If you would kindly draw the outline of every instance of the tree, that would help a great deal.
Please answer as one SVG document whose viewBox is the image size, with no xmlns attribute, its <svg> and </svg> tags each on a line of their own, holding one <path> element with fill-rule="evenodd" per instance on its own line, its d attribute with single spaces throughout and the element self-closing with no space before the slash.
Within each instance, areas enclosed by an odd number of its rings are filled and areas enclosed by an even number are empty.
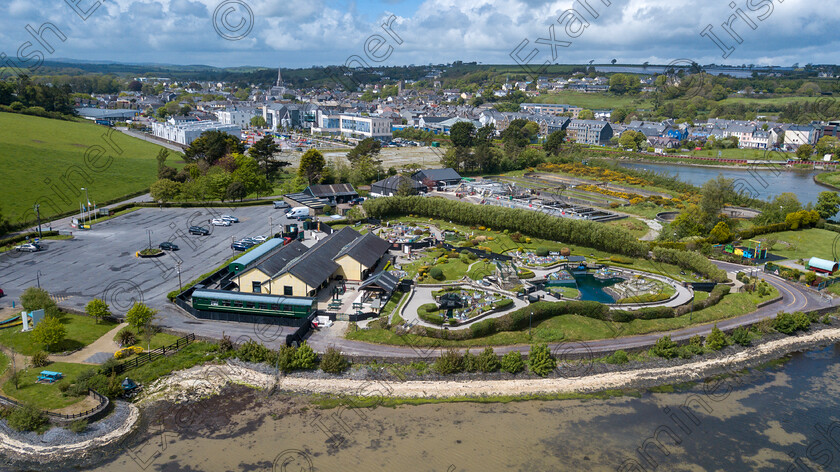
<svg viewBox="0 0 840 472">
<path fill-rule="evenodd" d="M 150 194 L 154 200 L 162 202 L 173 201 L 181 194 L 182 184 L 168 179 L 159 179 L 150 186 Z"/>
<path fill-rule="evenodd" d="M 592 120 L 595 118 L 594 114 L 591 110 L 587 109 L 582 109 L 578 114 L 578 119 L 583 120 Z"/>
<path fill-rule="evenodd" d="M 716 224 L 709 234 L 711 242 L 719 243 L 723 243 L 728 242 L 731 238 L 731 234 L 730 230 L 728 226 L 725 222 L 721 221 Z"/>
<path fill-rule="evenodd" d="M 109 310 L 109 306 L 104 300 L 100 299 L 93 299 L 86 305 L 85 310 L 86 314 L 96 319 L 97 323 L 98 323 L 105 318 L 111 315 Z"/>
<path fill-rule="evenodd" d="M 619 138 L 619 144 L 622 148 L 627 149 L 631 149 L 637 151 L 641 149 L 643 144 L 646 140 L 645 136 L 643 133 L 632 130 L 627 130 L 622 133 Z"/>
<path fill-rule="evenodd" d="M 228 154 L 235 153 L 245 153 L 244 145 L 239 138 L 227 133 L 217 130 L 205 131 L 201 136 L 191 143 L 189 147 L 184 151 L 184 157 L 187 162 L 191 162 L 202 160 L 211 165 L 215 164 L 217 160 Z"/>
<path fill-rule="evenodd" d="M 822 159 L 824 156 L 836 154 L 840 140 L 833 136 L 825 136 L 820 138 L 815 148 L 816 152 L 817 158 Z"/>
<path fill-rule="evenodd" d="M 158 173 L 165 167 L 165 163 L 169 155 L 169 151 L 165 148 L 161 148 L 157 154 L 156 158 L 158 169 Z"/>
<path fill-rule="evenodd" d="M 566 130 L 559 130 L 551 133 L 546 140 L 543 147 L 546 153 L 553 155 L 558 155 L 561 150 L 564 141 L 566 137 Z"/>
<path fill-rule="evenodd" d="M 66 333 L 66 329 L 58 317 L 51 316 L 47 316 L 40 321 L 35 327 L 32 332 L 32 339 L 36 342 L 45 345 L 51 350 L 64 340 Z"/>
<path fill-rule="evenodd" d="M 309 185 L 319 182 L 326 164 L 324 156 L 316 149 L 309 149 L 301 158 L 298 173 L 298 175 L 307 181 Z"/>
<path fill-rule="evenodd" d="M 461 121 L 453 125 L 450 130 L 450 136 L 453 146 L 460 147 L 466 147 L 464 148 L 472 147 L 474 143 L 476 131 L 474 124 L 468 121 Z"/>
<path fill-rule="evenodd" d="M 248 154 L 255 159 L 263 174 L 268 178 L 275 176 L 283 167 L 291 165 L 285 161 L 278 161 L 274 159 L 274 155 L 281 151 L 280 146 L 275 143 L 272 136 L 267 136 L 254 143 L 248 151 Z"/>
<path fill-rule="evenodd" d="M 552 356 L 546 344 L 537 344 L 531 346 L 528 362 L 531 372 L 542 377 L 544 377 L 556 368 L 556 361 Z"/>
<path fill-rule="evenodd" d="M 725 334 L 715 325 L 707 338 L 705 343 L 707 347 L 713 350 L 717 351 L 722 349 L 729 344 Z"/>
<path fill-rule="evenodd" d="M 28 287 L 23 293 L 20 298 L 21 304 L 26 311 L 32 311 L 41 309 L 45 309 L 45 316 L 59 317 L 60 312 L 55 302 L 46 290 L 34 287 Z"/>
<path fill-rule="evenodd" d="M 703 210 L 710 218 L 715 219 L 726 204 L 734 202 L 738 196 L 734 186 L 734 180 L 725 178 L 719 174 L 717 178 L 707 181 L 701 188 L 702 197 L 700 205 Z"/>
<path fill-rule="evenodd" d="M 267 125 L 266 120 L 261 116 L 255 116 L 251 118 L 250 123 L 252 127 L 259 128 L 265 128 Z"/>
<path fill-rule="evenodd" d="M 247 191 L 245 186 L 242 182 L 238 181 L 232 181 L 228 186 L 225 192 L 226 198 L 231 201 L 238 200 L 243 200 L 247 195 Z"/>
<path fill-rule="evenodd" d="M 154 310 L 142 303 L 135 303 L 128 311 L 125 318 L 129 325 L 139 331 L 147 329 L 155 318 L 158 310 Z"/>
<path fill-rule="evenodd" d="M 130 81 L 126 88 L 128 91 L 137 92 L 141 92 L 143 84 L 136 80 Z"/>
<path fill-rule="evenodd" d="M 814 150 L 813 146 L 807 144 L 803 144 L 796 149 L 795 155 L 800 159 L 805 161 L 809 160 Z"/>
<path fill-rule="evenodd" d="M 521 371 L 524 367 L 524 362 L 521 355 L 520 351 L 511 351 L 502 356 L 500 364 L 501 370 L 508 373 L 515 374 Z"/>
<path fill-rule="evenodd" d="M 817 203 L 815 209 L 820 215 L 821 218 L 826 219 L 830 219 L 840 211 L 840 196 L 837 192 L 831 191 L 824 191 L 819 193 Z"/>
<path fill-rule="evenodd" d="M 346 157 L 351 163 L 351 165 L 363 157 L 369 157 L 375 160 L 377 159 L 381 150 L 381 143 L 379 140 L 372 138 L 366 138 L 361 141 L 352 149 L 347 153 Z"/>
</svg>

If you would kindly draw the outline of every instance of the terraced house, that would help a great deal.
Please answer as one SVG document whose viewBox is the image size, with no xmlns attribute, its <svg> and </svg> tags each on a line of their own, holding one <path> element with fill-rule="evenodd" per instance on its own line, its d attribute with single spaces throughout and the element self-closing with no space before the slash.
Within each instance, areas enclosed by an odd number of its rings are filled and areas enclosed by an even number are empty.
<svg viewBox="0 0 840 472">
<path fill-rule="evenodd" d="M 611 124 L 605 121 L 591 120 L 572 120 L 566 129 L 568 138 L 581 144 L 596 145 L 602 146 L 608 144 L 613 135 L 613 130 Z"/>
</svg>

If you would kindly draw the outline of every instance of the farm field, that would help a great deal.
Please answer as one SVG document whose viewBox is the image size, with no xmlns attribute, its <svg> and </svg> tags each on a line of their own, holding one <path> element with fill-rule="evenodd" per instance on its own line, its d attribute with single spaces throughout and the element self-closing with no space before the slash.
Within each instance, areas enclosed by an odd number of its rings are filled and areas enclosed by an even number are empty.
<svg viewBox="0 0 840 472">
<path fill-rule="evenodd" d="M 14 185 L 5 185 L 0 188 L 0 199 L 3 215 L 12 223 L 34 220 L 33 204 L 40 203 L 42 221 L 56 214 L 77 210 L 85 194 L 80 188 L 87 187 L 90 201 L 100 203 L 145 190 L 156 178 L 156 155 L 162 147 L 92 123 L 71 122 L 17 114 L 0 113 L 0 153 L 3 157 L 4 181 Z M 167 164 L 173 166 L 183 161 L 171 152 Z"/>
</svg>

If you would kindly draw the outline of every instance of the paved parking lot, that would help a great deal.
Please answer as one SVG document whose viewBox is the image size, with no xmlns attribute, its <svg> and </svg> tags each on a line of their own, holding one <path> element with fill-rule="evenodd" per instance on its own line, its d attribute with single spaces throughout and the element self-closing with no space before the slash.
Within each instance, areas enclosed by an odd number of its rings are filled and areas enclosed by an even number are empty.
<svg viewBox="0 0 840 472">
<path fill-rule="evenodd" d="M 234 208 L 184 208 L 158 209 L 144 208 L 95 225 L 88 231 L 73 230 L 74 240 L 44 240 L 45 250 L 37 253 L 8 253 L 0 255 L 0 286 L 8 295 L 0 299 L 0 306 L 10 306 L 26 288 L 37 285 L 39 277 L 41 287 L 56 295 L 60 305 L 80 309 L 93 298 L 105 298 L 114 313 L 124 314 L 134 301 L 142 301 L 155 308 L 162 309 L 162 318 L 177 316 L 182 323 L 190 319 L 185 315 L 178 315 L 177 310 L 166 299 L 166 293 L 179 288 L 177 264 L 181 262 L 181 279 L 184 284 L 213 269 L 235 254 L 230 245 L 233 240 L 249 236 L 269 235 L 270 223 L 274 232 L 282 231 L 282 224 L 290 223 L 283 216 L 283 211 L 268 206 Z M 153 248 L 163 241 L 171 241 L 179 246 L 180 250 L 152 259 L 135 258 L 135 252 L 148 247 L 150 237 Z M 241 221 L 228 227 L 212 227 L 208 220 L 223 214 L 235 216 Z M 200 225 L 211 230 L 210 236 L 194 236 L 187 232 L 190 225 Z"/>
</svg>

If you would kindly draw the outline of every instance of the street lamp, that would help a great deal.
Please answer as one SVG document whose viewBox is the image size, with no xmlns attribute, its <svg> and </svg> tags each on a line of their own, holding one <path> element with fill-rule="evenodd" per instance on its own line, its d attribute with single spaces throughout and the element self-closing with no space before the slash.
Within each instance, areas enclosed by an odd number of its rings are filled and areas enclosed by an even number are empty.
<svg viewBox="0 0 840 472">
<path fill-rule="evenodd" d="M 532 323 L 533 311 L 530 312 L 529 321 L 529 340 L 531 337 L 531 329 Z"/>
<path fill-rule="evenodd" d="M 39 289 L 41 289 L 40 280 L 40 278 L 41 272 L 39 271 L 36 272 L 37 285 Z"/>
<path fill-rule="evenodd" d="M 41 223 L 40 218 L 40 214 L 39 209 L 40 205 L 36 203 L 34 207 L 36 213 L 38 224 L 38 228 L 39 238 L 42 238 Z"/>
<path fill-rule="evenodd" d="M 90 206 L 87 187 L 83 188 L 80 189 L 85 191 L 85 207 L 87 210 L 87 219 L 89 223 L 90 221 L 90 210 L 89 206 Z"/>
<path fill-rule="evenodd" d="M 147 230 L 148 236 L 149 245 L 149 249 L 150 251 L 152 247 L 151 238 L 152 230 Z"/>
<path fill-rule="evenodd" d="M 177 264 L 177 270 L 179 282 L 179 293 L 183 291 L 182 287 L 181 274 L 181 261 L 178 261 Z"/>
</svg>

